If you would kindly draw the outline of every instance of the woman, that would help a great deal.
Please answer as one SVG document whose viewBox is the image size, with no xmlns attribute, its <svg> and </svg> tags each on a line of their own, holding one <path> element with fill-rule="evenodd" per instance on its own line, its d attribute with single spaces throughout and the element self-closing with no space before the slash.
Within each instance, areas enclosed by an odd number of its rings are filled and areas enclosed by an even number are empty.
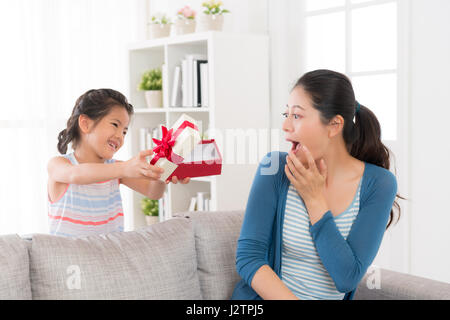
<svg viewBox="0 0 450 320">
<path fill-rule="evenodd" d="M 317 70 L 306 74 L 300 78 L 291 91 L 284 115 L 283 130 L 292 146 L 290 153 L 272 152 L 265 157 L 258 168 L 251 190 L 238 243 L 236 261 L 237 270 L 242 279 L 235 287 L 232 299 L 351 299 L 359 282 L 377 254 L 384 232 L 393 220 L 393 206 L 397 191 L 396 177 L 389 171 L 389 151 L 381 142 L 380 125 L 375 115 L 369 109 L 357 103 L 350 80 L 345 75 L 327 70 Z"/>
</svg>

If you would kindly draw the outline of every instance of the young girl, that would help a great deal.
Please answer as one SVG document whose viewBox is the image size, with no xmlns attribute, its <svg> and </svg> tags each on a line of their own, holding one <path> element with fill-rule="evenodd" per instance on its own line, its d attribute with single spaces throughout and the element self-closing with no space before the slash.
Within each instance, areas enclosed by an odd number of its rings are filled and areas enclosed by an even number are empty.
<svg viewBox="0 0 450 320">
<path fill-rule="evenodd" d="M 142 151 L 136 156 L 125 162 L 112 159 L 115 153 L 122 147 L 133 110 L 132 106 L 122 94 L 112 89 L 99 89 L 88 91 L 77 99 L 71 116 L 67 122 L 67 128 L 60 132 L 58 139 L 58 151 L 64 156 L 57 156 L 51 159 L 48 164 L 48 190 L 49 210 L 48 214 L 50 233 L 55 235 L 68 236 L 79 236 L 103 234 L 115 231 L 123 231 L 123 215 L 122 202 L 119 187 L 121 183 L 142 194 L 152 199 L 160 199 L 165 191 L 165 183 L 159 180 L 163 169 L 149 164 L 144 158 L 152 154 L 151 150 Z M 67 147 L 71 141 L 73 152 L 66 155 Z M 184 184 L 190 182 L 188 177 L 181 182 Z M 172 183 L 177 183 L 177 178 L 173 177 Z"/>
<path fill-rule="evenodd" d="M 385 231 L 392 221 L 393 215 L 392 209 L 397 191 L 396 177 L 389 171 L 389 152 L 380 139 L 380 125 L 374 113 L 356 101 L 351 82 L 345 75 L 327 70 L 318 70 L 306 74 L 298 80 L 291 92 L 284 114 L 283 130 L 292 147 L 289 153 L 272 152 L 265 157 L 258 168 L 251 190 L 237 247 L 236 260 L 237 271 L 243 279 L 236 285 L 232 299 L 351 299 L 359 282 L 376 256 Z"/>
</svg>

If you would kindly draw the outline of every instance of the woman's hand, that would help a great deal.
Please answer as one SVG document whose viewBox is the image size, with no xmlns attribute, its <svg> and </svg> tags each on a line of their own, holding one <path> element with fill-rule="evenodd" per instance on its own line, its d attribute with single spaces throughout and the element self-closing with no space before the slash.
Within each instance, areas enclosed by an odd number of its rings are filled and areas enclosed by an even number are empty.
<svg viewBox="0 0 450 320">
<path fill-rule="evenodd" d="M 302 146 L 301 152 L 305 152 L 304 153 L 308 162 L 308 169 L 306 169 L 296 155 L 291 151 L 287 157 L 287 164 L 285 167 L 285 171 L 288 178 L 302 198 L 305 204 L 310 219 L 311 225 L 313 225 L 322 218 L 322 217 L 329 209 L 326 199 L 324 195 L 325 184 L 327 176 L 327 168 L 323 159 L 319 162 L 320 169 L 317 168 L 314 158 L 306 147 Z"/>
<path fill-rule="evenodd" d="M 315 161 L 311 154 L 304 145 L 302 146 L 298 152 L 303 152 L 305 155 L 308 162 L 308 168 L 306 168 L 292 151 L 290 151 L 287 157 L 287 163 L 285 167 L 285 173 L 304 201 L 307 202 L 323 197 L 327 173 L 327 169 L 323 158 L 320 162 L 320 169 L 317 168 Z"/>
<path fill-rule="evenodd" d="M 178 179 L 175 175 L 174 177 L 173 175 L 172 180 L 166 180 L 166 184 L 170 183 L 171 182 L 175 184 L 177 184 L 178 180 Z M 190 182 L 190 177 L 187 177 L 185 178 L 179 182 L 182 184 L 186 184 Z"/>
<path fill-rule="evenodd" d="M 153 154 L 152 150 L 143 150 L 136 156 L 127 161 L 123 162 L 124 166 L 124 174 L 123 174 L 125 178 L 147 178 L 151 180 L 158 180 L 161 176 L 165 169 L 149 164 L 145 158 Z"/>
</svg>

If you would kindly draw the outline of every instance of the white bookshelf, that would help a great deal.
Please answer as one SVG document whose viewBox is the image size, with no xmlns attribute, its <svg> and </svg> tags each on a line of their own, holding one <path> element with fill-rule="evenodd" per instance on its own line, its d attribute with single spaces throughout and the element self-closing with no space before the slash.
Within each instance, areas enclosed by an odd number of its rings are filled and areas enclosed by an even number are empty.
<svg viewBox="0 0 450 320">
<path fill-rule="evenodd" d="M 257 166 L 257 162 L 241 164 L 227 160 L 226 139 L 226 130 L 247 129 L 266 129 L 270 128 L 268 39 L 267 35 L 237 34 L 211 31 L 145 41 L 129 45 L 128 66 L 128 96 L 135 109 L 135 113 L 130 124 L 128 146 L 128 156 L 134 156 L 140 151 L 139 128 L 156 127 L 162 124 L 169 128 L 181 114 L 185 113 L 200 122 L 200 131 L 207 133 L 208 138 L 215 139 L 223 157 L 222 172 L 220 176 L 193 178 L 189 184 L 169 184 L 166 189 L 171 215 L 188 209 L 191 198 L 199 192 L 206 192 L 210 194 L 210 211 L 244 209 L 246 204 L 251 185 Z M 193 108 L 169 106 L 175 65 L 179 65 L 186 54 L 202 54 L 207 56 L 208 62 L 209 92 L 209 106 Z M 143 92 L 137 90 L 143 72 L 152 68 L 161 67 L 164 63 L 167 67 L 167 80 L 163 86 L 164 104 L 162 108 L 149 109 L 146 106 Z M 145 220 L 140 208 L 141 195 L 128 189 L 123 189 L 126 229 L 131 230 L 145 226 Z M 269 142 L 264 148 L 271 146 Z"/>
</svg>

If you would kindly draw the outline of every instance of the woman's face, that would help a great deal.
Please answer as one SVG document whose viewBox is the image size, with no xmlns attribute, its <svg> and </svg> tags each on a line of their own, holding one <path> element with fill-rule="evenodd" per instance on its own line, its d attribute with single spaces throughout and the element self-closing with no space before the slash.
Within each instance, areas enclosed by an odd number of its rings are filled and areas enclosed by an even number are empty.
<svg viewBox="0 0 450 320">
<path fill-rule="evenodd" d="M 301 145 L 305 145 L 313 156 L 315 160 L 322 158 L 329 142 L 327 126 L 323 125 L 319 116 L 319 111 L 314 108 L 309 94 L 301 87 L 296 87 L 291 93 L 288 100 L 288 104 L 285 108 L 283 115 L 285 119 L 283 123 L 282 128 L 285 133 L 285 139 L 293 144 L 291 148 L 303 164 L 307 166 L 307 160 L 303 152 L 298 150 Z"/>
</svg>

